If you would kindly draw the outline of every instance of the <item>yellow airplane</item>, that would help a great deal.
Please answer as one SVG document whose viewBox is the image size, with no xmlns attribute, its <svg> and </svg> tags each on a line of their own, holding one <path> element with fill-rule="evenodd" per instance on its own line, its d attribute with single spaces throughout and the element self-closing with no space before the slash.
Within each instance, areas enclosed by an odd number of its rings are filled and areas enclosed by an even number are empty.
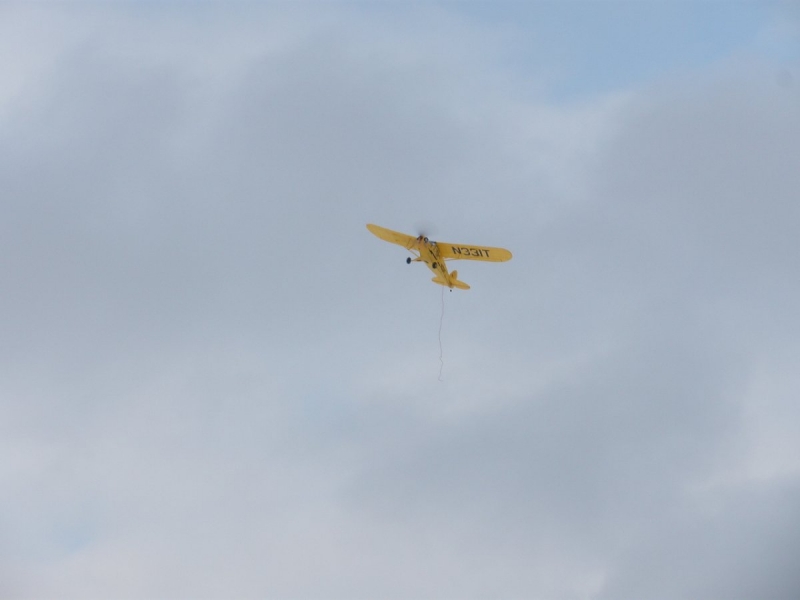
<svg viewBox="0 0 800 600">
<path fill-rule="evenodd" d="M 417 237 L 397 232 L 372 224 L 368 224 L 367 229 L 380 239 L 402 246 L 414 254 L 413 262 L 424 262 L 434 274 L 433 282 L 451 288 L 470 289 L 469 285 L 459 280 L 457 271 L 448 272 L 444 261 L 462 259 L 496 262 L 509 261 L 513 256 L 507 249 L 467 245 L 431 241 L 423 235 Z M 406 261 L 409 265 L 413 260 L 409 256 Z"/>
</svg>

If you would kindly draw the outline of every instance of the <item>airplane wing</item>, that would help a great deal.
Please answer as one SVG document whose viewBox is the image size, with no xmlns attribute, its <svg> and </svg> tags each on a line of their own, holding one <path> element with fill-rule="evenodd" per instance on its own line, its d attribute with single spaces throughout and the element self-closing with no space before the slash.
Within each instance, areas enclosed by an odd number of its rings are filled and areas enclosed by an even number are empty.
<svg viewBox="0 0 800 600">
<path fill-rule="evenodd" d="M 510 260 L 512 256 L 511 252 L 502 248 L 487 247 L 470 245 L 454 244 L 443 242 L 437 242 L 441 258 L 450 260 L 455 259 L 463 259 L 496 262 L 502 262 Z"/>
<path fill-rule="evenodd" d="M 409 250 L 413 248 L 416 238 L 413 236 L 393 231 L 373 224 L 368 224 L 367 229 L 377 237 L 385 241 L 399 245 Z"/>
</svg>

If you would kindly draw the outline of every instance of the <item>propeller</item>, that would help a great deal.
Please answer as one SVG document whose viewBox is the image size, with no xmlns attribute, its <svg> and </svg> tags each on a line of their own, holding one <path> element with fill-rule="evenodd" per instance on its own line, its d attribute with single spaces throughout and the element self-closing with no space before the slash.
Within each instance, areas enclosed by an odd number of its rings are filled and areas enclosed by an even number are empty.
<svg viewBox="0 0 800 600">
<path fill-rule="evenodd" d="M 437 233 L 437 229 L 435 225 L 431 222 L 427 221 L 417 221 L 415 224 L 415 229 L 417 236 L 421 236 L 429 239 Z"/>
</svg>

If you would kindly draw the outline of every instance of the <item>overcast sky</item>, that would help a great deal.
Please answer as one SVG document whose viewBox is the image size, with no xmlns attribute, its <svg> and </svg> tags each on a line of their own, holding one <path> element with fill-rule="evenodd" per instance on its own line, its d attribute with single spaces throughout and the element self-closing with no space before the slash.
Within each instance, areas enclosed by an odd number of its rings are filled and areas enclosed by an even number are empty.
<svg viewBox="0 0 800 600">
<path fill-rule="evenodd" d="M 787 599 L 800 597 L 800 15 L 797 3 L 667 2 L 422 3 L 2 3 L 0 11 L 0 596 L 7 598 L 278 598 Z M 515 256 L 509 263 L 452 263 L 472 289 L 443 294 L 422 265 L 405 265 L 405 252 L 370 235 L 366 222 L 451 242 L 507 247 Z"/>
</svg>

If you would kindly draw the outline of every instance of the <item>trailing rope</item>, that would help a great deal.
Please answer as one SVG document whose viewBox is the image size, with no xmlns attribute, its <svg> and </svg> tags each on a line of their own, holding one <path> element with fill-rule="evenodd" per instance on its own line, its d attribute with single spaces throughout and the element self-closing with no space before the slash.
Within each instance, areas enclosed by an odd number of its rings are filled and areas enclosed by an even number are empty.
<svg viewBox="0 0 800 600">
<path fill-rule="evenodd" d="M 440 381 L 442 381 L 443 359 L 443 353 L 441 336 L 442 328 L 444 313 L 444 296 L 445 286 L 441 286 L 442 287 L 441 304 L 441 313 L 439 330 L 439 334 L 438 336 L 439 340 L 440 352 L 440 369 L 438 379 Z"/>
</svg>

